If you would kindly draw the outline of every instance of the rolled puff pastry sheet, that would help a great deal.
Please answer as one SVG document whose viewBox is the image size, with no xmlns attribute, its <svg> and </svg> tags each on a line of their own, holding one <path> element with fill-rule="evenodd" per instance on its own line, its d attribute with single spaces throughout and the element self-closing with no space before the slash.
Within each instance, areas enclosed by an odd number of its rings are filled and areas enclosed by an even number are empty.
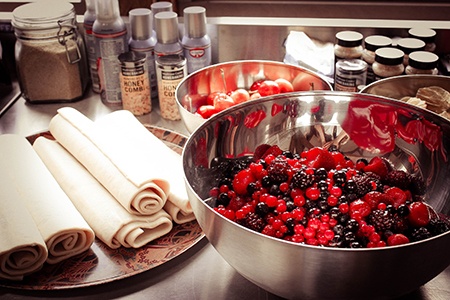
<svg viewBox="0 0 450 300">
<path fill-rule="evenodd" d="M 46 245 L 31 215 L 28 211 L 22 198 L 17 189 L 16 185 L 6 173 L 2 170 L 0 177 L 0 202 L 1 200 L 0 212 L 0 278 L 11 280 L 22 280 L 24 276 L 32 273 L 40 269 L 46 260 L 48 254 Z"/>
<path fill-rule="evenodd" d="M 57 142 L 40 136 L 33 144 L 35 150 L 60 185 L 94 231 L 97 237 L 112 249 L 115 249 L 121 246 L 127 247 L 138 248 L 143 246 L 151 241 L 168 233 L 172 229 L 173 225 L 171 218 L 163 209 L 152 215 L 138 215 L 130 214 L 79 162 Z"/>
<path fill-rule="evenodd" d="M 27 208 L 40 232 L 48 250 L 48 257 L 46 261 L 51 264 L 56 263 L 81 253 L 89 249 L 95 238 L 93 231 L 58 184 L 37 154 L 30 143 L 23 137 L 17 135 L 8 134 L 0 136 L 0 169 L 8 174 L 16 186 Z"/>
<path fill-rule="evenodd" d="M 187 195 L 184 179 L 181 156 L 173 150 L 168 147 L 164 142 L 156 137 L 144 126 L 139 121 L 133 114 L 126 110 L 119 110 L 104 116 L 95 122 L 98 129 L 104 137 L 113 134 L 115 139 L 108 141 L 108 145 L 103 146 L 109 149 L 110 157 L 114 157 L 114 161 L 123 166 L 124 169 L 133 165 L 140 166 L 134 170 L 130 169 L 126 172 L 132 174 L 141 181 L 147 177 L 146 173 L 155 171 L 159 177 L 165 179 L 169 184 L 169 189 L 166 203 L 163 207 L 170 215 L 175 223 L 180 224 L 194 220 L 195 217 Z M 126 153 L 134 153 L 129 156 L 124 156 L 121 151 L 110 151 L 119 149 L 119 144 L 124 144 L 127 148 Z"/>
<path fill-rule="evenodd" d="M 124 140 L 118 133 L 103 127 L 89 119 L 73 108 L 65 107 L 58 110 L 58 114 L 52 118 L 49 127 L 53 137 L 85 167 L 119 202 L 127 211 L 134 214 L 151 215 L 162 209 L 167 200 L 169 189 L 169 184 L 166 176 L 162 176 L 165 172 L 159 157 L 153 158 L 148 154 L 136 148 L 134 144 L 130 145 L 127 136 Z"/>
</svg>

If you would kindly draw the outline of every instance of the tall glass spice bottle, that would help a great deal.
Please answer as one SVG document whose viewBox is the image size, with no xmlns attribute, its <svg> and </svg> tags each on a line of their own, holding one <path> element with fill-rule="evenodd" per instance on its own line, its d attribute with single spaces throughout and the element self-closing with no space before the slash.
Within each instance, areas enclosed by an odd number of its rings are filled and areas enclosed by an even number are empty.
<svg viewBox="0 0 450 300">
<path fill-rule="evenodd" d="M 12 23 L 17 40 L 15 46 L 15 58 L 20 88 L 24 99 L 32 103 L 57 102 L 68 102 L 80 99 L 83 95 L 88 83 L 89 76 L 86 58 L 86 51 L 82 37 L 78 32 L 78 28 L 74 6 L 69 2 L 54 0 L 43 0 L 22 5 L 14 9 L 12 13 Z"/>
<path fill-rule="evenodd" d="M 160 12 L 155 15 L 155 22 L 157 37 L 157 42 L 155 46 L 155 53 L 157 56 L 161 56 L 173 54 L 182 54 L 183 49 L 181 45 L 179 37 L 178 22 L 178 17 L 177 13 L 173 12 L 168 12 Z"/>
<path fill-rule="evenodd" d="M 183 49 L 184 55 L 187 61 L 187 68 L 189 74 L 211 64 L 211 39 L 207 33 L 206 10 L 204 7 L 198 6 L 192 6 L 184 9 L 183 13 L 184 19 L 184 33 L 181 42 Z"/>
<path fill-rule="evenodd" d="M 120 70 L 120 62 L 118 58 L 120 54 L 128 51 L 127 29 L 123 20 L 120 16 L 119 4 L 118 0 L 96 0 L 96 19 L 93 25 L 93 33 L 95 38 L 97 55 L 98 55 L 97 61 L 98 71 L 100 82 L 100 95 L 103 102 L 107 104 L 116 105 L 121 105 Z"/>
<path fill-rule="evenodd" d="M 156 44 L 156 38 L 153 34 L 152 13 L 150 9 L 143 8 L 131 9 L 129 15 L 131 34 L 129 42 L 129 49 L 132 51 L 144 53 L 146 56 L 146 62 L 151 88 L 151 97 L 153 98 L 157 97 L 157 82 L 155 64 L 155 55 L 154 48 Z"/>
<path fill-rule="evenodd" d="M 380 48 L 387 47 L 392 45 L 392 39 L 388 37 L 380 35 L 372 35 L 364 38 L 364 48 L 362 54 L 362 58 L 367 64 L 367 68 L 366 85 L 367 85 L 375 81 L 374 74 L 372 69 L 372 65 L 375 60 L 375 51 Z"/>
<path fill-rule="evenodd" d="M 91 81 L 91 87 L 94 92 L 99 93 L 100 91 L 100 86 L 97 68 L 97 56 L 96 52 L 95 39 L 92 30 L 93 25 L 96 19 L 95 4 L 95 0 L 85 0 L 86 6 L 86 10 L 84 14 L 83 20 L 84 34 L 87 56 L 90 75 Z"/>
</svg>

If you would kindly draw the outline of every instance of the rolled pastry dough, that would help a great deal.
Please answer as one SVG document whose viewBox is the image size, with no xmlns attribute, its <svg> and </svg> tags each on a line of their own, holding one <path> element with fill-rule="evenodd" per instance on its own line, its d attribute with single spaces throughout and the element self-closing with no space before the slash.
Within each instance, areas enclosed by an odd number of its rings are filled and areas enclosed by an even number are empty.
<svg viewBox="0 0 450 300">
<path fill-rule="evenodd" d="M 50 131 L 57 141 L 73 155 L 130 213 L 146 215 L 151 215 L 162 209 L 166 201 L 169 190 L 169 183 L 161 174 L 157 159 L 140 161 L 135 152 L 140 149 L 130 149 L 129 145 L 117 138 L 112 130 L 106 131 L 98 126 L 89 119 L 73 108 L 66 107 L 58 110 L 57 115 L 50 121 Z"/>
<path fill-rule="evenodd" d="M 92 230 L 63 191 L 27 140 L 23 137 L 16 135 L 8 134 L 0 136 L 0 168 L 3 172 L 7 172 L 19 191 L 26 206 L 39 230 L 48 250 L 47 263 L 54 264 L 90 249 L 95 237 L 93 230 Z"/>
<path fill-rule="evenodd" d="M 32 273 L 40 269 L 43 265 L 47 258 L 47 248 L 41 235 L 18 190 L 16 185 L 2 168 L 0 179 L 0 199 L 1 203 L 0 212 L 0 278 L 12 280 L 22 280 L 24 276 Z"/>
<path fill-rule="evenodd" d="M 163 209 L 152 215 L 140 216 L 129 213 L 78 161 L 57 142 L 47 139 L 43 137 L 39 137 L 34 143 L 33 147 L 62 188 L 66 193 L 94 231 L 97 237 L 111 248 L 114 249 L 122 246 L 127 247 L 138 248 L 143 246 L 151 241 L 168 233 L 172 228 L 172 221 L 169 215 Z"/>
</svg>

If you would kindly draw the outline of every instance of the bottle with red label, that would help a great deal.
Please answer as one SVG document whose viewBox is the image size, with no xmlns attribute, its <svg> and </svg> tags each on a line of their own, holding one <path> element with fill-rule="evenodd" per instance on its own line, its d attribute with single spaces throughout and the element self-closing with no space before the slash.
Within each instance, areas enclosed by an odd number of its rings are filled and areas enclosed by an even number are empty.
<svg viewBox="0 0 450 300">
<path fill-rule="evenodd" d="M 207 32 L 206 11 L 205 7 L 197 6 L 186 7 L 183 11 L 184 15 L 184 32 L 181 43 L 183 48 L 183 52 L 187 62 L 187 68 L 189 74 L 211 64 L 211 40 Z"/>
</svg>

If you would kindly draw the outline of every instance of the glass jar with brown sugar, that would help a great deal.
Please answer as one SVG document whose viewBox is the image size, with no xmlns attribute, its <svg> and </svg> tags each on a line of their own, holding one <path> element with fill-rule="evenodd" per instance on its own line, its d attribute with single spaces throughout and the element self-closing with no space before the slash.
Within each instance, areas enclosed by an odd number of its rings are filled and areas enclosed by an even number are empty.
<svg viewBox="0 0 450 300">
<path fill-rule="evenodd" d="M 14 9 L 12 22 L 17 40 L 15 48 L 15 57 L 19 83 L 23 97 L 28 101 L 33 103 L 56 102 L 68 102 L 80 99 L 83 95 L 88 83 L 89 75 L 85 55 L 86 51 L 82 37 L 78 32 L 74 6 L 69 2 L 54 0 L 42 0 L 42 1 L 25 4 Z"/>
</svg>

